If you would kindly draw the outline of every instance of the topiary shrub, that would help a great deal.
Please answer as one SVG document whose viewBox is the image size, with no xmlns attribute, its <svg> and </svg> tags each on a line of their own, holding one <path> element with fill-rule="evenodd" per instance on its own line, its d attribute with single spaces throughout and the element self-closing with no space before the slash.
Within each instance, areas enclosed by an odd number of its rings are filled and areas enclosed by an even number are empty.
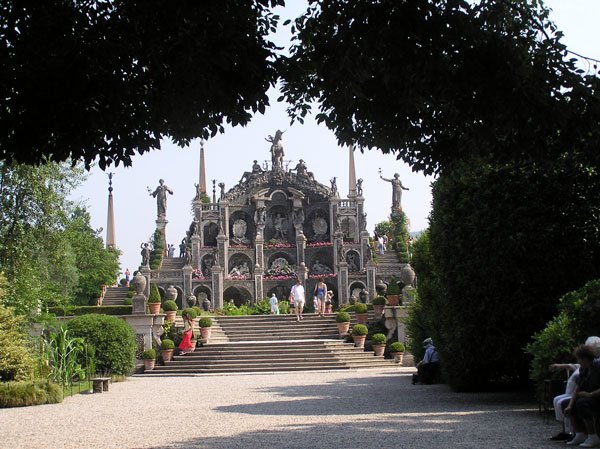
<svg viewBox="0 0 600 449">
<path fill-rule="evenodd" d="M 336 317 L 336 321 L 337 323 L 341 323 L 350 322 L 351 319 L 350 314 L 344 311 L 341 311 L 337 313 Z"/>
<path fill-rule="evenodd" d="M 142 359 L 147 360 L 154 360 L 157 358 L 157 354 L 155 349 L 151 348 L 143 351 L 142 355 Z"/>
<path fill-rule="evenodd" d="M 149 303 L 160 303 L 161 301 L 160 293 L 156 284 L 152 284 L 150 290 L 150 294 L 148 300 Z"/>
<path fill-rule="evenodd" d="M 213 323 L 211 318 L 209 317 L 202 317 L 199 319 L 198 326 L 202 328 L 206 328 L 211 327 Z"/>
<path fill-rule="evenodd" d="M 387 340 L 387 338 L 385 334 L 381 333 L 376 333 L 371 337 L 372 344 L 385 344 Z"/>
<path fill-rule="evenodd" d="M 368 309 L 367 305 L 362 303 L 358 303 L 354 305 L 354 309 L 355 313 L 360 314 L 362 314 L 367 313 Z"/>
<path fill-rule="evenodd" d="M 178 309 L 178 307 L 175 301 L 171 300 L 166 300 L 168 301 L 165 301 L 162 307 L 165 312 L 173 311 L 177 311 Z"/>
<path fill-rule="evenodd" d="M 400 342 L 395 342 L 391 344 L 389 348 L 390 350 L 390 352 L 405 352 L 406 349 L 404 344 Z"/>
<path fill-rule="evenodd" d="M 133 372 L 135 364 L 136 341 L 133 329 L 124 321 L 114 316 L 92 314 L 75 317 L 66 324 L 72 337 L 83 337 L 87 343 L 93 345 L 95 349 L 96 370 L 100 373 L 122 375 L 128 376 Z"/>
<path fill-rule="evenodd" d="M 161 341 L 161 349 L 166 350 L 174 349 L 175 345 L 173 340 L 166 338 Z"/>
<path fill-rule="evenodd" d="M 389 284 L 387 288 L 387 295 L 399 295 L 400 293 L 400 289 L 397 282 L 396 277 L 392 276 L 389 282 Z"/>
<path fill-rule="evenodd" d="M 12 309 L 0 306 L 0 381 L 4 382 L 16 380 L 26 380 L 32 377 L 35 363 L 27 346 L 27 338 L 23 329 L 23 317 L 14 315 Z"/>
<path fill-rule="evenodd" d="M 63 399 L 63 393 L 60 386 L 47 380 L 37 379 L 36 380 L 17 382 L 0 382 L 0 408 L 17 407 L 48 404 L 60 403 Z"/>
<path fill-rule="evenodd" d="M 352 335 L 357 336 L 361 336 L 365 335 L 365 337 L 368 333 L 368 327 L 362 324 L 356 324 L 352 329 Z"/>
<path fill-rule="evenodd" d="M 125 298 L 123 301 L 124 305 L 129 306 L 131 306 L 133 302 L 132 299 L 133 298 Z"/>
<path fill-rule="evenodd" d="M 182 315 L 188 315 L 191 319 L 195 319 L 198 315 L 197 311 L 193 308 L 186 308 L 182 313 Z"/>
<path fill-rule="evenodd" d="M 372 302 L 373 305 L 386 305 L 387 303 L 387 299 L 383 296 L 378 296 L 374 298 Z"/>
<path fill-rule="evenodd" d="M 193 306 L 192 308 L 196 313 L 196 317 L 200 316 L 202 313 L 202 309 L 198 306 Z"/>
</svg>

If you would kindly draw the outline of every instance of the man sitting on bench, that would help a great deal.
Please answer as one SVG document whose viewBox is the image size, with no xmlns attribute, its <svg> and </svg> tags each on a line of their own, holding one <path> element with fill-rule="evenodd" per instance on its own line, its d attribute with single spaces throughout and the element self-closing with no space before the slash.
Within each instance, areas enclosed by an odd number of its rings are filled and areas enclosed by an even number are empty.
<svg viewBox="0 0 600 449">
<path fill-rule="evenodd" d="M 425 349 L 425 353 L 423 359 L 417 365 L 417 374 L 413 374 L 413 385 L 419 382 L 425 384 L 432 384 L 439 378 L 440 368 L 440 364 L 439 355 L 435 347 L 431 338 L 428 338 L 423 341 L 423 346 Z"/>
</svg>

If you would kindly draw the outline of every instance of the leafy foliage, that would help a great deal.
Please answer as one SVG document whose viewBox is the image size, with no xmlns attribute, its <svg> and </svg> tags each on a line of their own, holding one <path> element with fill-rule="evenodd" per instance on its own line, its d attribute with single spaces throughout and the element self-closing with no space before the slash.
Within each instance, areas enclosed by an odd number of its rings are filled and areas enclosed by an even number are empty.
<svg viewBox="0 0 600 449">
<path fill-rule="evenodd" d="M 62 402 L 63 396 L 62 390 L 60 386 L 47 380 L 36 379 L 36 380 L 17 382 L 0 382 L 0 408 L 17 407 L 58 403 Z"/>
<path fill-rule="evenodd" d="M 365 337 L 368 333 L 368 327 L 365 325 L 361 324 L 357 324 L 355 325 L 354 325 L 351 332 L 353 336 L 361 336 L 365 335 Z"/>
<path fill-rule="evenodd" d="M 283 97 L 290 104 L 289 113 L 300 122 L 316 102 L 319 109 L 316 119 L 335 132 L 340 144 L 356 143 L 363 148 L 377 148 L 385 153 L 392 152 L 416 170 L 432 173 L 466 158 L 481 157 L 502 161 L 533 157 L 551 160 L 568 148 L 586 149 L 595 152 L 598 139 L 597 121 L 600 105 L 597 100 L 599 79 L 594 74 L 586 75 L 577 68 L 574 58 L 565 58 L 566 48 L 560 41 L 562 35 L 548 19 L 548 10 L 537 0 L 516 2 L 485 0 L 430 1 L 310 0 L 307 12 L 293 22 L 294 40 L 290 57 L 282 57 Z"/>
<path fill-rule="evenodd" d="M 131 305 L 117 305 L 113 306 L 74 306 L 48 307 L 47 312 L 59 316 L 76 316 L 90 314 L 117 315 L 129 315 L 132 313 L 132 309 Z"/>
<path fill-rule="evenodd" d="M 175 311 L 179 308 L 178 307 L 175 301 L 171 300 L 168 300 L 164 302 L 162 307 L 165 312 L 170 311 Z"/>
<path fill-rule="evenodd" d="M 373 344 L 385 344 L 387 339 L 385 334 L 381 333 L 377 333 L 373 335 L 372 334 L 371 340 Z"/>
<path fill-rule="evenodd" d="M 101 168 L 114 162 L 129 165 L 134 154 L 160 148 L 160 139 L 169 135 L 178 145 L 186 145 L 192 138 L 213 136 L 223 131 L 223 124 L 243 125 L 249 122 L 252 113 L 263 112 L 268 104 L 267 90 L 276 80 L 274 57 L 275 45 L 267 40 L 267 34 L 274 30 L 278 19 L 267 7 L 283 4 L 283 0 L 264 0 L 250 1 L 228 0 L 193 2 L 99 0 L 88 2 L 53 1 L 26 4 L 15 1 L 2 2 L 0 9 L 1 80 L 0 94 L 5 104 L 0 113 L 0 159 L 38 164 L 45 154 L 58 162 L 71 158 L 84 160 L 87 165 L 98 156 Z"/>
<path fill-rule="evenodd" d="M 174 349 L 175 345 L 173 340 L 166 338 L 161 341 L 161 349 L 166 350 Z"/>
<path fill-rule="evenodd" d="M 143 351 L 142 355 L 142 359 L 147 360 L 156 360 L 157 356 L 156 350 L 152 348 L 151 348 Z"/>
<path fill-rule="evenodd" d="M 150 294 L 148 300 L 149 303 L 160 303 L 161 301 L 160 293 L 156 284 L 151 284 L 150 290 Z"/>
<path fill-rule="evenodd" d="M 27 338 L 23 326 L 23 317 L 19 316 L 15 316 L 12 309 L 0 306 L 0 382 L 14 381 L 29 380 L 32 376 L 34 368 L 34 361 L 30 354 L 27 344 Z"/>
<path fill-rule="evenodd" d="M 96 366 L 98 373 L 107 373 L 121 375 L 128 375 L 132 373 L 135 365 L 136 340 L 133 330 L 126 322 L 116 317 L 105 315 L 90 314 L 76 317 L 69 321 L 67 326 L 72 336 L 83 338 L 86 343 L 94 345 L 95 350 Z"/>
<path fill-rule="evenodd" d="M 199 327 L 204 328 L 212 327 L 212 325 L 213 323 L 211 318 L 209 317 L 201 317 L 198 322 Z"/>
<path fill-rule="evenodd" d="M 442 358 L 453 362 L 443 364 L 446 379 L 456 389 L 481 388 L 492 382 L 526 382 L 528 360 L 522 350 L 533 333 L 540 330 L 556 312 L 557 297 L 600 275 L 600 232 L 597 226 L 600 215 L 600 185 L 597 171 L 572 157 L 563 157 L 551 166 L 532 163 L 511 164 L 445 171 L 434 184 L 430 234 L 430 248 L 435 269 L 430 292 L 420 292 L 422 312 L 435 326 L 429 328 Z"/>
<path fill-rule="evenodd" d="M 395 342 L 389 345 L 390 352 L 405 352 L 406 349 L 404 344 L 400 342 Z"/>
<path fill-rule="evenodd" d="M 344 311 L 341 311 L 337 313 L 336 317 L 336 321 L 337 323 L 341 323 L 350 322 L 351 318 L 349 313 Z"/>
</svg>

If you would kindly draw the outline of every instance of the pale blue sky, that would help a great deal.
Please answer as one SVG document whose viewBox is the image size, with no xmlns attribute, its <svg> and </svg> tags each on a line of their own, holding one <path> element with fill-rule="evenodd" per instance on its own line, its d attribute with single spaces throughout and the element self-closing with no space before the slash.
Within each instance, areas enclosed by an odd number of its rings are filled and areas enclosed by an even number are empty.
<svg viewBox="0 0 600 449">
<path fill-rule="evenodd" d="M 132 167 L 112 167 L 106 170 L 115 173 L 113 180 L 117 246 L 122 251 L 121 268 L 136 269 L 140 262 L 140 242 L 148 240 L 155 228 L 156 202 L 148 193 L 146 187 L 155 188 L 161 177 L 175 193 L 169 197 L 167 212 L 167 238 L 169 243 L 179 244 L 191 222 L 191 201 L 195 193 L 194 184 L 198 182 L 199 140 L 187 148 L 180 148 L 165 140 L 161 150 L 134 157 Z M 269 145 L 263 138 L 279 129 L 286 130 L 283 138 L 285 157 L 295 164 L 300 158 L 304 159 L 318 181 L 328 186 L 331 177 L 336 176 L 341 196 L 348 194 L 348 149 L 339 147 L 333 133 L 323 126 L 319 126 L 309 117 L 304 125 L 296 124 L 290 127 L 284 104 L 277 103 L 278 92 L 274 89 L 270 92 L 271 106 L 264 115 L 256 115 L 247 127 L 226 128 L 226 132 L 205 142 L 206 172 L 208 180 L 215 179 L 230 188 L 239 180 L 243 172 L 250 170 L 253 160 L 257 159 L 261 162 L 270 158 Z M 403 207 L 411 223 L 411 231 L 426 229 L 431 206 L 431 194 L 430 185 L 433 179 L 414 172 L 407 165 L 395 160 L 393 155 L 384 155 L 377 151 L 368 151 L 363 154 L 355 152 L 357 178 L 362 178 L 369 231 L 379 222 L 388 218 L 391 204 L 391 185 L 379 179 L 377 168 L 381 168 L 385 177 L 391 178 L 394 173 L 399 173 L 402 181 L 411 190 L 403 193 Z M 552 18 L 565 34 L 564 42 L 574 51 L 600 60 L 600 45 L 598 21 L 600 17 L 600 0 L 547 0 L 546 4 L 553 9 Z M 105 172 L 93 167 L 87 180 L 73 195 L 73 199 L 84 201 L 89 207 L 94 228 L 106 228 L 108 178 Z M 304 0 L 287 0 L 287 7 L 279 12 L 283 20 L 294 17 L 304 9 Z M 282 32 L 277 41 L 281 46 L 285 37 Z M 210 180 L 206 188 L 211 189 Z"/>
</svg>

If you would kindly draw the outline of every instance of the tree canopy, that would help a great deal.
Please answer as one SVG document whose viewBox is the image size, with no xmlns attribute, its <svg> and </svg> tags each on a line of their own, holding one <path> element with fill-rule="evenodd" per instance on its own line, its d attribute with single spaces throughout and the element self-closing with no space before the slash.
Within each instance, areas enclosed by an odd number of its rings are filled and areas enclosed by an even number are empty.
<svg viewBox="0 0 600 449">
<path fill-rule="evenodd" d="M 268 103 L 267 90 L 277 80 L 274 65 L 275 45 L 265 38 L 275 27 L 278 19 L 268 8 L 283 4 L 283 0 L 216 0 L 171 2 L 167 0 L 142 1 L 134 0 L 50 0 L 41 2 L 6 0 L 0 4 L 0 159 L 25 163 L 38 163 L 47 158 L 55 161 L 82 160 L 88 165 L 96 158 L 102 168 L 113 162 L 129 164 L 134 153 L 160 148 L 160 139 L 167 136 L 182 146 L 198 136 L 206 138 L 223 130 L 223 123 L 246 124 L 257 111 L 263 112 Z"/>
<path fill-rule="evenodd" d="M 597 73 L 583 73 L 560 40 L 562 35 L 548 19 L 548 12 L 539 0 L 512 2 L 508 0 L 308 0 L 309 9 L 292 23 L 293 44 L 289 55 L 281 54 L 269 39 L 279 20 L 272 8 L 285 5 L 283 0 L 138 1 L 108 0 L 24 2 L 11 0 L 0 3 L 0 159 L 37 164 L 44 156 L 60 162 L 70 158 L 88 163 L 97 158 L 101 167 L 114 163 L 130 164 L 132 155 L 160 147 L 162 137 L 171 137 L 179 146 L 223 131 L 223 124 L 243 125 L 269 104 L 266 92 L 279 78 L 282 82 L 282 100 L 288 101 L 291 118 L 301 120 L 317 102 L 317 120 L 333 130 L 339 141 L 393 153 L 416 169 L 431 173 L 472 155 L 502 160 L 526 157 L 551 159 L 566 150 L 595 152 L 597 148 L 600 110 Z"/>
</svg>

